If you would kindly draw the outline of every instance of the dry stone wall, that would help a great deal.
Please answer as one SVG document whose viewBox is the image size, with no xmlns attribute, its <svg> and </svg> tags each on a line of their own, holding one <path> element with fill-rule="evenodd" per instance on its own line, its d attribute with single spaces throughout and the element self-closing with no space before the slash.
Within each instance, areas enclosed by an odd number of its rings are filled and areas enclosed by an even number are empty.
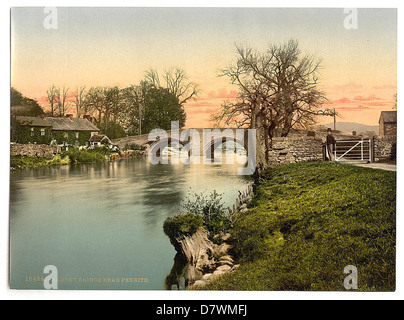
<svg viewBox="0 0 404 320">
<path fill-rule="evenodd" d="M 273 138 L 272 148 L 269 153 L 269 161 L 270 166 L 276 166 L 293 163 L 313 161 L 323 161 L 323 140 L 315 137 L 305 136 L 289 136 L 291 137 Z"/>
<path fill-rule="evenodd" d="M 373 149 L 374 154 L 373 161 L 377 162 L 384 161 L 392 161 L 396 160 L 396 138 L 394 137 L 374 137 L 373 142 Z"/>
<path fill-rule="evenodd" d="M 13 156 L 34 157 L 39 158 L 51 158 L 55 155 L 61 153 L 61 148 L 58 146 L 42 144 L 10 144 L 10 155 Z"/>
</svg>

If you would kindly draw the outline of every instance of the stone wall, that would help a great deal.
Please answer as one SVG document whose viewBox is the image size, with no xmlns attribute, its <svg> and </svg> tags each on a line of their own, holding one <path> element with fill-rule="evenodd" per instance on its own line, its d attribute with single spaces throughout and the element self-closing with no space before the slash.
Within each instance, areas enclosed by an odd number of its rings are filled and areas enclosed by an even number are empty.
<svg viewBox="0 0 404 320">
<path fill-rule="evenodd" d="M 285 138 L 273 138 L 272 148 L 269 153 L 270 166 L 275 166 L 293 163 L 313 161 L 323 161 L 323 140 L 315 137 L 305 136 L 290 136 Z"/>
<path fill-rule="evenodd" d="M 384 161 L 392 161 L 396 160 L 396 142 L 397 142 L 395 137 L 382 137 L 378 136 L 380 137 L 374 137 L 373 142 L 373 153 L 374 151 L 373 161 L 377 162 Z"/>
<path fill-rule="evenodd" d="M 61 152 L 61 150 L 59 146 L 48 145 L 44 144 L 10 144 L 10 156 L 21 156 L 28 157 L 47 158 L 51 158 L 55 155 Z"/>
<path fill-rule="evenodd" d="M 109 159 L 112 160 L 128 159 L 146 157 L 147 155 L 147 151 L 133 150 L 125 150 L 127 151 L 123 151 L 120 153 L 115 153 L 110 155 Z"/>
</svg>

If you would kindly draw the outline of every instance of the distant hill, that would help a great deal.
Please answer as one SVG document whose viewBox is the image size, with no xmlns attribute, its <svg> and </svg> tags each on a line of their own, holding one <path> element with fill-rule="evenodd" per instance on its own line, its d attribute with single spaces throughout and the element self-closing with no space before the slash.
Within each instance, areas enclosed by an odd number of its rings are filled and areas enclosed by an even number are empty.
<svg viewBox="0 0 404 320">
<path fill-rule="evenodd" d="M 356 131 L 358 134 L 362 132 L 363 133 L 368 131 L 372 131 L 376 133 L 376 135 L 379 131 L 379 126 L 375 126 L 367 125 L 351 122 L 337 122 L 336 129 L 341 131 L 348 132 Z M 322 125 L 328 128 L 334 128 L 334 123 L 330 123 Z"/>
</svg>

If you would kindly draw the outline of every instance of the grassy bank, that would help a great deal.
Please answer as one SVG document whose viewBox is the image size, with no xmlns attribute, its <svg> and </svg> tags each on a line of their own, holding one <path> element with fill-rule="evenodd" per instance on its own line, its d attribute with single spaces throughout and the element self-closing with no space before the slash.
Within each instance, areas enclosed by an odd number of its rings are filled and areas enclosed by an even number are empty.
<svg viewBox="0 0 404 320">
<path fill-rule="evenodd" d="M 234 254 L 242 265 L 238 270 L 207 286 L 208 290 L 344 290 L 344 268 L 349 265 L 355 265 L 358 270 L 359 291 L 390 291 L 395 289 L 396 185 L 396 173 L 327 163 L 307 163 L 290 165 L 269 169 L 263 176 L 249 211 L 238 218 L 233 227 L 232 233 L 235 240 Z"/>
<path fill-rule="evenodd" d="M 14 156 L 10 158 L 10 167 L 14 169 L 21 168 L 53 166 L 72 164 L 85 163 L 92 163 L 101 162 L 107 160 L 110 153 L 107 149 L 103 148 L 98 148 L 91 150 L 81 150 L 73 148 L 68 151 L 64 152 L 60 155 L 55 156 L 52 158 L 40 158 L 28 157 Z"/>
<path fill-rule="evenodd" d="M 10 158 L 10 167 L 14 169 L 25 168 L 35 167 L 54 166 L 70 164 L 70 160 L 69 157 L 65 156 L 56 156 L 52 158 L 48 159 L 49 158 L 36 158 L 26 157 L 14 156 Z"/>
</svg>

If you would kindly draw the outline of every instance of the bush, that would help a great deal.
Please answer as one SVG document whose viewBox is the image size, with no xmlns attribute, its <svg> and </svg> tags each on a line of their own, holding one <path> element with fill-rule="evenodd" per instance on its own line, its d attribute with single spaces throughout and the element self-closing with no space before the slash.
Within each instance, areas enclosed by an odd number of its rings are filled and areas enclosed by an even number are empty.
<svg viewBox="0 0 404 320">
<path fill-rule="evenodd" d="M 102 148 L 98 148 L 91 150 L 80 150 L 76 148 L 70 149 L 64 153 L 64 156 L 68 156 L 71 162 L 76 164 L 79 163 L 88 163 L 101 162 L 105 160 L 106 160 L 107 151 L 104 148 L 100 147 Z"/>
<path fill-rule="evenodd" d="M 201 216 L 193 214 L 181 214 L 168 218 L 165 222 L 163 228 L 166 235 L 172 240 L 174 240 L 183 236 L 192 236 L 197 230 L 203 226 L 204 222 Z"/>
<path fill-rule="evenodd" d="M 231 226 L 231 221 L 229 216 L 225 213 L 225 209 L 222 200 L 222 195 L 216 192 L 216 190 L 212 192 L 207 196 L 203 193 L 198 194 L 194 192 L 190 191 L 187 198 L 185 202 L 181 204 L 182 209 L 186 212 L 198 215 L 203 218 L 205 228 L 209 231 L 211 237 L 222 232 L 228 232 Z"/>
<path fill-rule="evenodd" d="M 142 145 L 134 144 L 126 144 L 124 148 L 124 150 L 131 150 L 138 151 L 142 151 L 146 150 L 146 147 Z"/>
</svg>

